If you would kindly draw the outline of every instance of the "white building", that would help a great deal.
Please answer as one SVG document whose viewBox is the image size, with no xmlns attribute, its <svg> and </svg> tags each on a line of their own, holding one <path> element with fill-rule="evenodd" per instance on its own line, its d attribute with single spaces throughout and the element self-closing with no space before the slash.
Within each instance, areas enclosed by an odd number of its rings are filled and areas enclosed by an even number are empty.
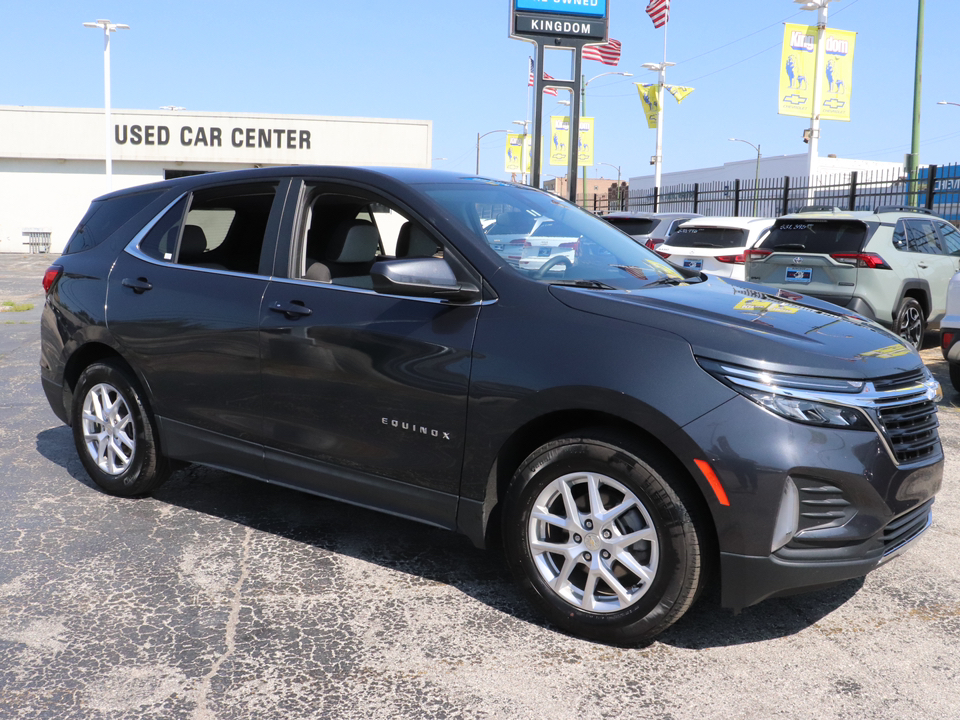
<svg viewBox="0 0 960 720">
<path fill-rule="evenodd" d="M 112 177 L 109 189 L 105 168 L 106 136 L 103 110 L 0 106 L 0 252 L 22 253 L 42 248 L 59 254 L 92 199 L 109 191 L 199 172 L 230 170 L 262 166 L 308 164 L 430 167 L 432 147 L 432 122 L 424 120 L 349 118 L 288 115 L 205 113 L 178 111 L 111 110 Z"/>
<path fill-rule="evenodd" d="M 808 155 L 804 153 L 795 155 L 761 157 L 758 165 L 756 157 L 727 163 L 722 166 L 675 172 L 662 173 L 661 186 L 667 188 L 678 185 L 732 181 L 737 179 L 753 181 L 758 174 L 761 181 L 768 178 L 781 178 L 788 176 L 792 178 L 807 177 Z M 851 172 L 866 173 L 882 171 L 901 173 L 904 167 L 903 163 L 847 159 L 830 156 L 817 158 L 817 177 L 843 176 L 848 179 Z M 644 176 L 630 177 L 629 184 L 631 195 L 654 187 L 654 174 Z"/>
</svg>

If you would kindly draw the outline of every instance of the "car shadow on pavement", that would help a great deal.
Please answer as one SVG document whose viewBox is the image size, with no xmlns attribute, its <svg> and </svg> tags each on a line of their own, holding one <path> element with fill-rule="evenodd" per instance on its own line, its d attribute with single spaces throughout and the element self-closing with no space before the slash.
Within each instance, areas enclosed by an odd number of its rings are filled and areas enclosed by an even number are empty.
<svg viewBox="0 0 960 720">
<path fill-rule="evenodd" d="M 117 503 L 160 503 L 217 518 L 312 547 L 320 551 L 353 558 L 452 587 L 494 609 L 523 622 L 553 628 L 527 602 L 513 582 L 499 549 L 478 550 L 463 536 L 441 529 L 218 470 L 192 465 L 177 472 L 150 497 L 137 500 L 116 498 Z M 737 645 L 790 636 L 808 628 L 851 598 L 863 584 L 862 578 L 814 593 L 769 600 L 735 614 L 719 606 L 719 591 L 711 586 L 681 620 L 655 640 L 671 646 L 696 649 Z M 36 446 L 41 455 L 63 468 L 74 480 L 94 492 L 102 492 L 88 477 L 75 453 L 70 429 L 62 426 L 38 433 Z"/>
</svg>

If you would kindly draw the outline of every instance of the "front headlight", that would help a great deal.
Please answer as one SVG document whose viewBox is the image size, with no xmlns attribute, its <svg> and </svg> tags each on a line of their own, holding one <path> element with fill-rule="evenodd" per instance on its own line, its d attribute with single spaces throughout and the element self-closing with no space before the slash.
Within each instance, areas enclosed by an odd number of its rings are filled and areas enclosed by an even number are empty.
<svg viewBox="0 0 960 720">
<path fill-rule="evenodd" d="M 706 359 L 698 358 L 699 364 L 708 372 L 722 382 L 766 409 L 788 419 L 805 424 L 860 430 L 873 430 L 873 426 L 861 410 L 842 403 L 844 397 L 862 392 L 865 382 L 765 372 Z"/>
</svg>

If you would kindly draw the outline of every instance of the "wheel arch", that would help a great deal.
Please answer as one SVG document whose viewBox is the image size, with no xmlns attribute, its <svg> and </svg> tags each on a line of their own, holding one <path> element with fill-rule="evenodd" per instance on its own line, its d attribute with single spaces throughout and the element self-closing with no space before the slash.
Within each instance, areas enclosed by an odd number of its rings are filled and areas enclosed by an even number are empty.
<svg viewBox="0 0 960 720">
<path fill-rule="evenodd" d="M 897 299 L 892 309 L 892 317 L 896 322 L 896 316 L 903 299 L 908 297 L 914 299 L 919 303 L 924 314 L 924 319 L 928 320 L 932 309 L 932 305 L 930 301 L 930 287 L 927 281 L 920 279 L 911 279 L 903 282 L 900 289 Z"/>
<path fill-rule="evenodd" d="M 73 404 L 73 396 L 78 382 L 85 369 L 94 363 L 106 360 L 112 360 L 121 364 L 127 369 L 132 379 L 137 383 L 142 395 L 143 384 L 139 376 L 134 369 L 116 349 L 105 343 L 97 341 L 93 341 L 80 346 L 71 354 L 64 367 L 63 382 L 63 401 L 67 416 L 71 417 L 70 410 Z M 149 411 L 150 406 L 147 398 L 142 396 L 142 400 Z"/>
<path fill-rule="evenodd" d="M 500 511 L 513 475 L 527 457 L 544 444 L 565 436 L 578 434 L 597 435 L 600 440 L 618 440 L 629 447 L 644 446 L 670 467 L 672 478 L 677 478 L 697 504 L 697 516 L 705 523 L 711 549 L 717 547 L 717 533 L 711 510 L 704 494 L 704 490 L 676 454 L 661 440 L 640 426 L 619 416 L 594 410 L 568 409 L 544 414 L 517 428 L 501 446 L 489 474 L 479 533 L 467 533 L 475 544 L 488 547 L 499 543 Z"/>
</svg>

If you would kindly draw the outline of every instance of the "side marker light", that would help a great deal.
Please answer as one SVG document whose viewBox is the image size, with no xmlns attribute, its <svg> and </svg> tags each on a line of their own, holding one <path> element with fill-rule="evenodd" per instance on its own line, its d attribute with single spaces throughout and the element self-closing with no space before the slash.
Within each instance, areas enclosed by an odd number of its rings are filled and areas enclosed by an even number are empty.
<svg viewBox="0 0 960 720">
<path fill-rule="evenodd" d="M 695 459 L 694 461 L 710 485 L 714 492 L 719 503 L 724 506 L 729 506 L 730 504 L 728 497 L 724 489 L 712 467 L 705 460 Z"/>
</svg>

